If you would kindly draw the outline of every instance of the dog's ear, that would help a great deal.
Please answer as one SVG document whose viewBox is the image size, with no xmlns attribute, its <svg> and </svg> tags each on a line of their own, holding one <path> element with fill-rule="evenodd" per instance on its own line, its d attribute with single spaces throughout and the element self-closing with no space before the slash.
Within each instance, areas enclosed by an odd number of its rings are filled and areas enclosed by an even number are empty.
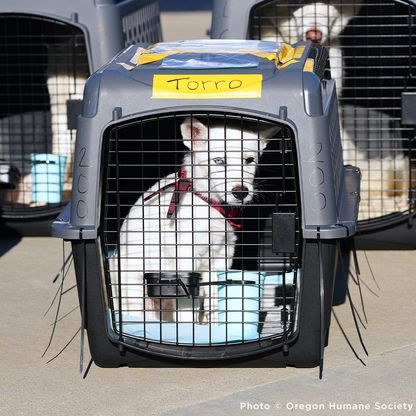
<svg viewBox="0 0 416 416">
<path fill-rule="evenodd" d="M 277 126 L 274 126 L 270 127 L 261 129 L 259 133 L 260 143 L 260 150 L 263 151 L 264 149 L 270 141 L 270 140 L 277 132 L 281 130 L 281 127 Z"/>
<path fill-rule="evenodd" d="M 208 132 L 207 127 L 195 118 L 187 117 L 181 125 L 181 131 L 183 139 L 184 145 L 190 149 L 196 149 L 204 147 L 207 141 L 208 137 Z"/>
</svg>

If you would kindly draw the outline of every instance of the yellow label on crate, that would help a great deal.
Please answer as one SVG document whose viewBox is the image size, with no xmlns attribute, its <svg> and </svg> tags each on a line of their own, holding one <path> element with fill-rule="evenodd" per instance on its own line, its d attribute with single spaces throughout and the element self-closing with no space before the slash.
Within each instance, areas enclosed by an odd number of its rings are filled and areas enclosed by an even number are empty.
<svg viewBox="0 0 416 416">
<path fill-rule="evenodd" d="M 260 98 L 262 91 L 262 84 L 263 76 L 260 74 L 236 74 L 232 75 L 228 74 L 224 75 L 215 74 L 181 75 L 154 75 L 153 84 L 153 94 L 152 98 L 177 99 L 207 99 L 230 98 Z"/>
</svg>

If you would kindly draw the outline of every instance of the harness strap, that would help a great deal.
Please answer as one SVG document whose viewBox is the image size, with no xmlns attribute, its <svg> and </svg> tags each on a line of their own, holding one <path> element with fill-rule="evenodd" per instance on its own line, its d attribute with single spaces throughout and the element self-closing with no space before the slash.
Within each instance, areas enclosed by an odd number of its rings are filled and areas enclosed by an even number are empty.
<svg viewBox="0 0 416 416">
<path fill-rule="evenodd" d="M 164 186 L 150 195 L 143 199 L 146 202 L 162 192 L 172 187 L 174 187 L 172 198 L 167 213 L 167 218 L 171 218 L 180 204 L 180 202 L 186 192 L 191 191 L 197 196 L 222 214 L 232 227 L 234 231 L 240 230 L 242 226 L 241 222 L 237 217 L 239 212 L 238 209 L 232 209 L 223 205 L 219 202 L 214 200 L 208 200 L 198 193 L 192 191 L 192 185 L 192 180 L 186 177 L 186 172 L 182 166 L 180 171 L 178 180 L 169 184 Z"/>
</svg>

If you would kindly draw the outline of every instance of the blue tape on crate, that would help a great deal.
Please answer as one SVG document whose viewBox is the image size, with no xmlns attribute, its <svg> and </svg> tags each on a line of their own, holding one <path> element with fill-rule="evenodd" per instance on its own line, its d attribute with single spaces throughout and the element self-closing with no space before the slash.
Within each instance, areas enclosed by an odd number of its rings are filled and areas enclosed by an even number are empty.
<svg viewBox="0 0 416 416">
<path fill-rule="evenodd" d="M 236 54 L 216 54 L 204 53 L 202 54 L 191 54 L 173 55 L 175 57 L 165 58 L 160 66 L 161 69 L 218 69 L 239 68 L 258 67 L 260 60 L 259 56 Z"/>
<path fill-rule="evenodd" d="M 229 342 L 239 342 L 259 339 L 261 336 L 257 331 L 257 325 L 247 324 L 243 325 L 239 324 L 226 324 L 216 326 L 169 322 L 149 319 L 145 321 L 140 317 L 123 314 L 123 333 L 135 337 L 143 338 L 149 340 L 185 344 L 211 344 Z M 118 340 L 118 336 L 113 330 L 110 313 L 108 313 L 108 320 L 110 335 Z M 118 330 L 118 314 L 116 314 L 116 324 Z"/>
</svg>

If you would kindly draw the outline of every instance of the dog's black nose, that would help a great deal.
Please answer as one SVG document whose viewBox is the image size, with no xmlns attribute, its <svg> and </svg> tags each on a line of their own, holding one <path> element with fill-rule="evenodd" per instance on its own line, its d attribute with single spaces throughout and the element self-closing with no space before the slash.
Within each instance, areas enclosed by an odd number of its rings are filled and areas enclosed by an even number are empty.
<svg viewBox="0 0 416 416">
<path fill-rule="evenodd" d="M 237 185 L 232 189 L 232 193 L 235 198 L 241 200 L 241 201 L 245 199 L 248 195 L 248 188 L 242 185 Z"/>
</svg>

